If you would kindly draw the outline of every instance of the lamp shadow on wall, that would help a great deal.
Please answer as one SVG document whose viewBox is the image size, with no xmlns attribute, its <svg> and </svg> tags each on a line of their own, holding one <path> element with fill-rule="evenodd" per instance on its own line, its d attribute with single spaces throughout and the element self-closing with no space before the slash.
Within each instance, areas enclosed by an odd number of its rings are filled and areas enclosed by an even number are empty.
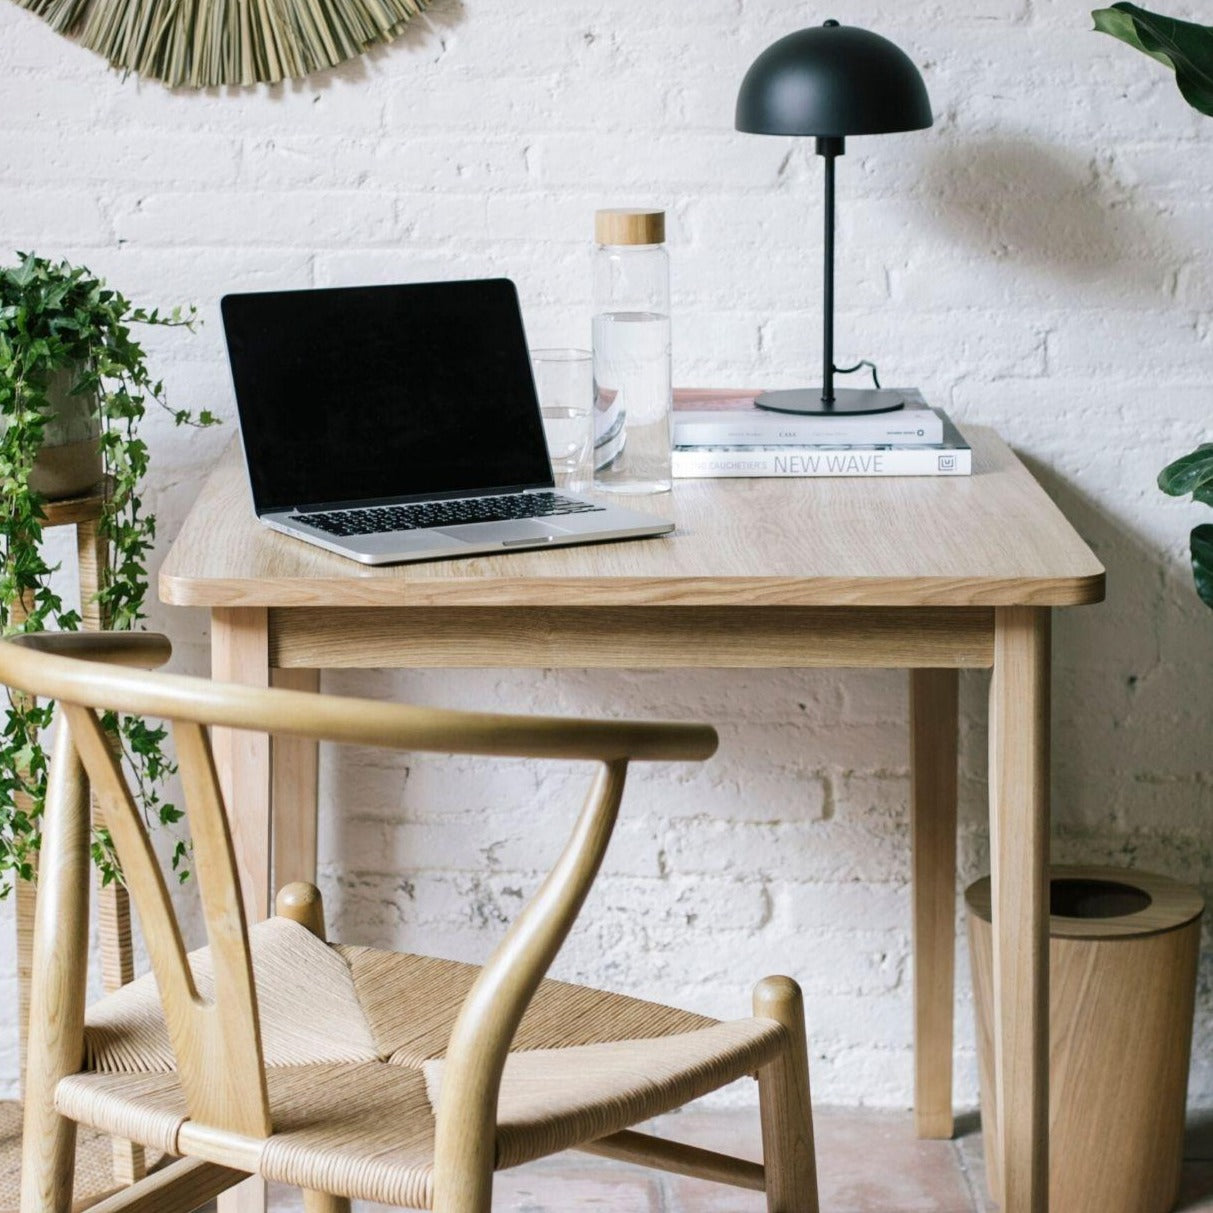
<svg viewBox="0 0 1213 1213">
<path fill-rule="evenodd" d="M 1093 157 L 1024 137 L 1005 136 L 939 144 L 924 166 L 925 197 L 930 203 L 928 220 L 954 241 L 960 241 L 992 260 L 1013 262 L 1017 271 L 1027 270 L 1072 284 L 1103 284 L 1121 294 L 1157 295 L 1160 288 L 1169 289 L 1177 255 L 1161 217 L 1142 207 L 1132 189 L 1119 183 L 1110 166 Z"/>
<path fill-rule="evenodd" d="M 1153 868 L 1213 892 L 1213 787 L 1203 780 L 1209 720 L 1213 718 L 1213 677 L 1192 674 L 1213 668 L 1213 619 L 1196 597 L 1188 571 L 1051 468 L 1020 453 L 1020 457 L 1107 567 L 1107 603 L 1057 614 L 1054 707 L 1055 859 Z M 1164 216 L 1096 157 L 1024 137 L 1002 136 L 937 146 L 923 168 L 929 212 L 922 220 L 977 255 L 1005 263 L 1024 292 L 1057 291 L 1046 306 L 1088 306 L 1139 299 L 1155 307 L 1170 294 L 1184 252 L 1171 239 Z M 1152 484 L 1124 486 L 1127 493 L 1152 493 Z M 1172 457 L 1159 440 L 1157 468 Z M 973 774 L 984 776 L 980 754 Z"/>
</svg>

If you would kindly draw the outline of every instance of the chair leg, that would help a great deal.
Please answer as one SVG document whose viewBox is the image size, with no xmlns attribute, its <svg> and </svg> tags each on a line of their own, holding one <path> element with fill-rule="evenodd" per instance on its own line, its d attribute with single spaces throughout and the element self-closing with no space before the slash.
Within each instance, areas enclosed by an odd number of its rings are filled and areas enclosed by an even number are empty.
<svg viewBox="0 0 1213 1213">
<path fill-rule="evenodd" d="M 278 892 L 275 903 L 276 914 L 280 917 L 288 918 L 304 927 L 321 940 L 326 940 L 326 931 L 322 895 L 316 886 L 306 882 L 293 882 L 286 885 Z"/>
<path fill-rule="evenodd" d="M 28 1167 L 23 1163 L 21 1178 L 21 1213 L 70 1213 L 73 1206 L 74 1172 L 77 1126 L 75 1122 L 40 1108 L 27 1107 L 24 1120 L 23 1137 L 37 1143 L 25 1151 L 26 1158 L 35 1147 L 38 1153 L 34 1167 Z"/>
<path fill-rule="evenodd" d="M 819 1213 L 806 1040 L 802 996 L 799 986 L 788 977 L 767 977 L 754 988 L 753 1003 L 755 1016 L 778 1021 L 786 1030 L 788 1038 L 784 1052 L 759 1070 L 758 1076 L 767 1204 L 768 1213 Z"/>
<path fill-rule="evenodd" d="M 349 1198 L 335 1196 L 317 1191 L 303 1190 L 303 1204 L 305 1213 L 350 1213 L 351 1205 Z"/>
<path fill-rule="evenodd" d="M 35 924 L 21 1173 L 21 1213 L 71 1213 L 77 1125 L 59 1114 L 54 1105 L 55 1089 L 62 1078 L 79 1070 L 83 1051 L 84 996 L 87 966 L 90 819 L 83 773 L 65 720 L 59 716 L 48 785 Z"/>
<path fill-rule="evenodd" d="M 494 1173 L 491 1167 L 485 1172 L 465 1171 L 448 1183 L 436 1182 L 432 1207 L 433 1213 L 492 1213 L 492 1194 Z"/>
<path fill-rule="evenodd" d="M 277 915 L 293 920 L 306 928 L 321 940 L 326 939 L 326 933 L 322 898 L 320 892 L 314 885 L 304 882 L 293 882 L 281 888 L 276 898 L 275 907 Z M 303 1205 L 305 1213 L 351 1213 L 351 1203 L 348 1198 L 312 1190 L 303 1190 Z"/>
<path fill-rule="evenodd" d="M 314 885 L 304 882 L 293 882 L 283 887 L 277 895 L 275 908 L 278 915 L 295 921 L 323 940 L 326 936 L 323 904 L 320 892 Z M 303 1204 L 305 1213 L 350 1213 L 351 1208 L 350 1199 L 312 1190 L 303 1190 Z"/>
</svg>

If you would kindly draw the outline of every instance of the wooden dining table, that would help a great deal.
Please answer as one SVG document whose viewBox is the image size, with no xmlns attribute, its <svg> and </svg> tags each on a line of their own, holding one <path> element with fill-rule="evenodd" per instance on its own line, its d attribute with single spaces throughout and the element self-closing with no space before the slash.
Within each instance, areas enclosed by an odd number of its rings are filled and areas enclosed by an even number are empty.
<svg viewBox="0 0 1213 1213">
<path fill-rule="evenodd" d="M 256 521 L 238 447 L 226 451 L 186 519 L 159 576 L 162 601 L 210 611 L 213 676 L 224 681 L 317 690 L 322 669 L 456 667 L 575 668 L 904 668 L 909 674 L 916 1123 L 920 1136 L 951 1136 L 956 869 L 958 670 L 992 668 L 988 741 L 995 987 L 995 1055 L 1006 1213 L 1044 1213 L 1048 1197 L 1048 906 L 1051 611 L 1101 601 L 1105 571 L 1089 548 L 1007 445 L 989 428 L 961 425 L 975 456 L 969 477 L 680 480 L 671 492 L 626 503 L 674 519 L 676 530 L 662 538 L 371 568 L 271 531 Z M 315 874 L 318 758 L 314 744 L 217 730 L 213 745 L 229 806 L 245 902 L 255 917 L 267 915 L 276 886 Z M 260 1208 L 263 1195 L 249 1184 L 223 1198 L 225 1210 Z"/>
</svg>

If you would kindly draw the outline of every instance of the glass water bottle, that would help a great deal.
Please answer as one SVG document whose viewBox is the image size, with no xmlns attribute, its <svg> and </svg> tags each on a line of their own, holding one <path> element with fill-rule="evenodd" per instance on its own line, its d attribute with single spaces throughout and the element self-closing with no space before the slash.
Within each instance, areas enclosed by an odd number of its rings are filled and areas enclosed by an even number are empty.
<svg viewBox="0 0 1213 1213">
<path fill-rule="evenodd" d="M 664 211 L 626 209 L 597 211 L 594 280 L 593 352 L 596 468 L 595 489 L 628 493 L 657 493 L 671 489 L 671 347 L 669 259 L 664 245 Z"/>
</svg>

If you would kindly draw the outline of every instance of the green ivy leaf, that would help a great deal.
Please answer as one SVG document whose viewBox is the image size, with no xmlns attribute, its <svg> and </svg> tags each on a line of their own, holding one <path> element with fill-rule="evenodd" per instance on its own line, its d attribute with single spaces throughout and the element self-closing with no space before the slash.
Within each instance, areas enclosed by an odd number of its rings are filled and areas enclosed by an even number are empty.
<svg viewBox="0 0 1213 1213">
<path fill-rule="evenodd" d="M 1206 115 L 1213 116 L 1213 27 L 1182 21 L 1145 10 L 1131 3 L 1123 2 L 1092 13 L 1096 29 L 1118 39 L 1157 60 L 1173 70 L 1181 93 L 1189 105 Z"/>
</svg>

